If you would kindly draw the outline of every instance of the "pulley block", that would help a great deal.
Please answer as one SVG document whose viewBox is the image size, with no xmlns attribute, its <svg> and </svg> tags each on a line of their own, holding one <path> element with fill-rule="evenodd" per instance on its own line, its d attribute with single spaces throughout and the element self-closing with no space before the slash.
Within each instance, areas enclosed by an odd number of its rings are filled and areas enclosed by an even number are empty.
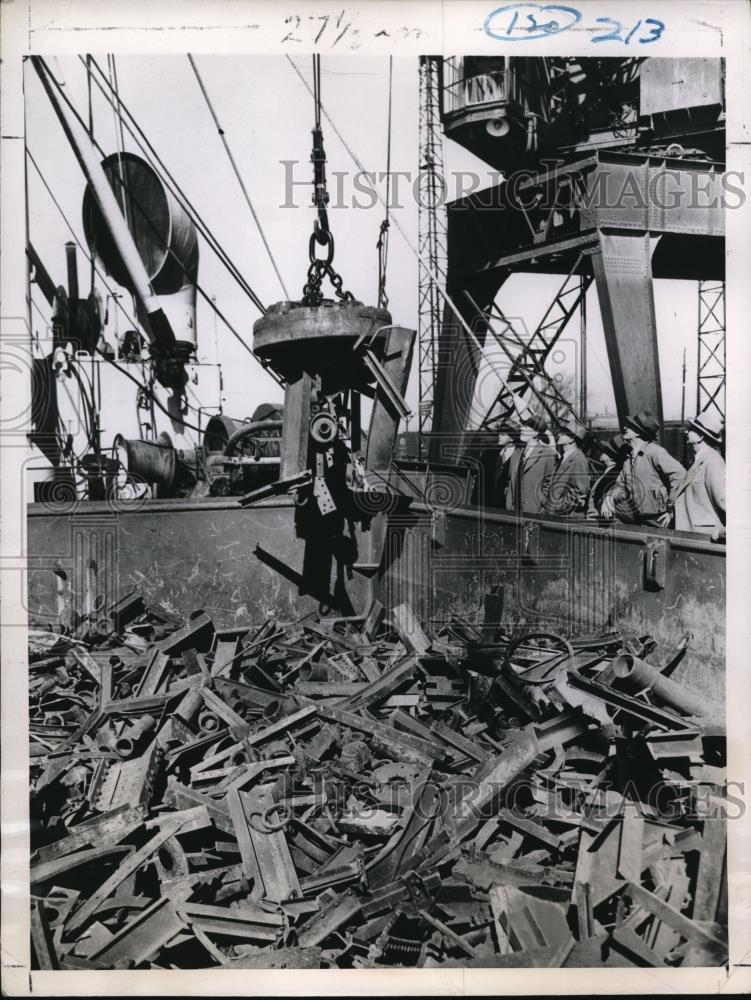
<svg viewBox="0 0 751 1000">
<path fill-rule="evenodd" d="M 338 426 L 335 417 L 326 411 L 318 413 L 312 417 L 310 424 L 310 433 L 312 438 L 317 444 L 326 446 L 331 445 L 338 436 Z"/>
</svg>

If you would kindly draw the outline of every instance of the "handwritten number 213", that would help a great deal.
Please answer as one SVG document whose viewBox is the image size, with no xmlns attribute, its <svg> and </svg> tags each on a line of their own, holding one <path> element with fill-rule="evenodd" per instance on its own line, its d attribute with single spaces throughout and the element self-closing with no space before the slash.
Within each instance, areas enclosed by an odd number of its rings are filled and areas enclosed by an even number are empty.
<svg viewBox="0 0 751 1000">
<path fill-rule="evenodd" d="M 645 37 L 639 37 L 637 41 L 641 44 L 653 42 L 659 39 L 665 29 L 665 24 L 657 19 L 649 18 L 637 21 L 624 37 L 621 33 L 623 28 L 621 22 L 609 17 L 597 17 L 596 22 L 605 25 L 604 34 L 593 36 L 592 42 L 618 41 L 629 44 L 635 34 L 642 25 L 649 26 L 649 34 Z"/>
</svg>

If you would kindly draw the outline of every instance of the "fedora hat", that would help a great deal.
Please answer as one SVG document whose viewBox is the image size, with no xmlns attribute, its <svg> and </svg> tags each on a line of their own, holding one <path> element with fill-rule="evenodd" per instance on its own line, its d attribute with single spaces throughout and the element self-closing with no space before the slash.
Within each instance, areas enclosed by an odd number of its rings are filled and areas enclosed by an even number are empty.
<svg viewBox="0 0 751 1000">
<path fill-rule="evenodd" d="M 621 434 L 617 434 L 606 441 L 600 443 L 599 448 L 603 451 L 612 459 L 616 461 L 620 458 L 623 453 L 629 449 L 627 443 Z"/>
<path fill-rule="evenodd" d="M 687 422 L 688 428 L 693 429 L 709 442 L 717 445 L 721 445 L 724 432 L 724 419 L 718 411 L 714 410 L 711 412 L 705 411 Z"/>
<path fill-rule="evenodd" d="M 655 439 L 659 432 L 659 423 L 653 414 L 648 409 L 632 415 L 627 416 L 624 421 L 624 425 L 632 430 L 644 440 L 651 441 Z"/>
<path fill-rule="evenodd" d="M 522 418 L 522 423 L 526 426 L 531 428 L 538 434 L 544 433 L 547 429 L 547 423 L 543 417 L 537 414 L 532 413 Z"/>
<path fill-rule="evenodd" d="M 559 424 L 559 434 L 565 434 L 570 436 L 576 441 L 583 444 L 589 437 L 589 430 L 572 418 L 564 421 Z"/>
</svg>

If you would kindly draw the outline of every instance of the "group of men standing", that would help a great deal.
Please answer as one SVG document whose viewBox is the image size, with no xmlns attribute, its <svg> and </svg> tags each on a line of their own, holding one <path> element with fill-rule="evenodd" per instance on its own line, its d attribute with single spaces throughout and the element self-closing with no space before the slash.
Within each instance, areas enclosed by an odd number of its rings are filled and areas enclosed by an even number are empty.
<svg viewBox="0 0 751 1000">
<path fill-rule="evenodd" d="M 496 484 L 496 505 L 505 509 L 536 513 L 614 519 L 626 523 L 656 526 L 723 536 L 725 521 L 725 462 L 722 454 L 724 426 L 719 413 L 704 412 L 686 423 L 686 433 L 695 457 L 688 470 L 657 442 L 660 423 L 646 410 L 626 417 L 621 433 L 605 442 L 598 442 L 588 430 L 572 420 L 557 424 L 555 438 L 543 416 L 529 414 L 517 429 L 507 429 L 498 435 L 499 450 Z"/>
</svg>

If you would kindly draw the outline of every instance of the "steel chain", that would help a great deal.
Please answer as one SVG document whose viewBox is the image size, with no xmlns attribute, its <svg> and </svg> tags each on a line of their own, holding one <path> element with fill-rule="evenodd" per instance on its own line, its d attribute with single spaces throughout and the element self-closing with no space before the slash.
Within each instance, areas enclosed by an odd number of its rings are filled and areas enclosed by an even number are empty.
<svg viewBox="0 0 751 1000">
<path fill-rule="evenodd" d="M 323 302 L 324 298 L 321 288 L 324 276 L 328 276 L 337 297 L 341 302 L 352 303 L 356 301 L 352 293 L 343 289 L 343 278 L 334 269 L 329 261 L 313 258 L 307 273 L 307 280 L 303 288 L 302 303 L 307 306 L 318 306 Z"/>
</svg>

